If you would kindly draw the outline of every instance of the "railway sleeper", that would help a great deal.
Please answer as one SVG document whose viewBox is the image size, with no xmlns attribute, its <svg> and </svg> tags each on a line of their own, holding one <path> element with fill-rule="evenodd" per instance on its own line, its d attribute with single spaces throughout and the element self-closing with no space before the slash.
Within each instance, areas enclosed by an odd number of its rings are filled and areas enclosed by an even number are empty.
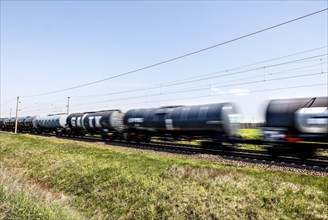
<svg viewBox="0 0 328 220">
<path fill-rule="evenodd" d="M 269 155 L 273 157 L 288 156 L 295 156 L 303 160 L 305 160 L 309 158 L 314 156 L 316 148 L 313 147 L 305 144 L 278 144 L 274 145 L 270 145 L 267 149 Z"/>
</svg>

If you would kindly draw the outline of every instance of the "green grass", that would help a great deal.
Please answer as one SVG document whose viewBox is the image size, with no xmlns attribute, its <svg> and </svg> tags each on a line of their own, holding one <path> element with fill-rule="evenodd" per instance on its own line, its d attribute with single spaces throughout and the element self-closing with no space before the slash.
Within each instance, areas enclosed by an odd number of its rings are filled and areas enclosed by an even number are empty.
<svg viewBox="0 0 328 220">
<path fill-rule="evenodd" d="M 60 219 L 64 216 L 69 219 L 223 219 L 328 219 L 328 190 L 327 177 L 314 176 L 274 171 L 242 166 L 236 167 L 231 165 L 162 154 L 141 152 L 88 143 L 69 141 L 60 139 L 39 137 L 30 135 L 14 134 L 1 132 L 0 165 L 2 172 L 10 173 L 12 180 L 0 181 L 0 218 L 7 219 L 21 219 L 27 216 L 32 216 L 28 219 Z M 19 182 L 18 186 L 11 182 Z M 18 211 L 21 209 L 29 211 Z"/>
<path fill-rule="evenodd" d="M 242 138 L 249 139 L 260 139 L 261 137 L 261 130 L 259 129 L 241 129 L 239 130 L 239 134 Z M 242 149 L 257 150 L 266 150 L 266 146 L 265 145 L 261 145 L 245 144 L 236 144 L 236 146 Z"/>
<path fill-rule="evenodd" d="M 240 134 L 243 138 L 252 139 L 260 139 L 261 132 L 260 129 L 240 129 L 239 132 L 239 136 Z"/>
</svg>

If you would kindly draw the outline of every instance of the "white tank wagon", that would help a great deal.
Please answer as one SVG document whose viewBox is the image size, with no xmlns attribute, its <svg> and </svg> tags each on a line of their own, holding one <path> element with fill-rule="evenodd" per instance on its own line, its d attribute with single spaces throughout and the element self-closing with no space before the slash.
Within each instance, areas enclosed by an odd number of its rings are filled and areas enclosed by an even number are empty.
<svg viewBox="0 0 328 220">
<path fill-rule="evenodd" d="M 37 128 L 37 129 L 40 133 L 42 132 L 49 133 L 53 132 L 60 133 L 65 129 L 66 125 L 66 123 L 67 115 L 51 115 L 49 116 L 41 117 L 37 117 L 34 122 Z"/>
</svg>

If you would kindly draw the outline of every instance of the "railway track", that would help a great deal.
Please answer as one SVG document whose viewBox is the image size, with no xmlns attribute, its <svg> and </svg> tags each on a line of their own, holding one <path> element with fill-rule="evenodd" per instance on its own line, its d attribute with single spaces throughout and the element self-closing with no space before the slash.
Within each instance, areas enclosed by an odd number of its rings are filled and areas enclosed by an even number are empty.
<svg viewBox="0 0 328 220">
<path fill-rule="evenodd" d="M 298 158 L 292 156 L 272 157 L 265 152 L 267 151 L 259 150 L 242 149 L 235 147 L 232 145 L 224 147 L 221 146 L 216 149 L 213 148 L 209 149 L 205 149 L 201 146 L 184 144 L 178 144 L 170 142 L 166 143 L 166 142 L 137 143 L 129 143 L 125 141 L 114 141 L 104 143 L 106 143 L 115 146 L 121 146 L 130 148 L 141 149 L 172 153 L 177 154 L 194 155 L 199 154 L 216 155 L 224 158 L 230 160 L 252 163 L 257 164 L 263 164 L 302 169 L 318 171 L 324 172 L 328 172 L 328 156 L 314 156 L 306 160 L 302 160 Z M 89 136 L 85 137 L 73 137 L 57 136 L 58 138 L 90 142 L 104 142 L 102 139 L 101 138 Z M 40 136 L 56 136 L 54 135 L 46 135 L 44 134 Z"/>
<path fill-rule="evenodd" d="M 129 144 L 127 145 L 136 148 L 140 148 L 163 151 L 172 152 L 182 154 L 201 154 L 218 155 L 230 160 L 234 160 L 253 163 L 258 163 L 297 168 L 312 170 L 328 172 L 328 157 L 319 157 L 322 159 L 318 159 L 315 157 L 307 160 L 303 160 L 294 157 L 288 156 L 273 158 L 271 156 L 267 155 L 265 151 L 250 150 L 238 149 L 237 148 L 224 150 L 220 149 L 204 149 L 200 148 L 177 145 L 161 145 L 152 143 L 153 144 Z M 128 146 L 124 143 L 124 145 L 118 144 L 122 146 Z"/>
</svg>

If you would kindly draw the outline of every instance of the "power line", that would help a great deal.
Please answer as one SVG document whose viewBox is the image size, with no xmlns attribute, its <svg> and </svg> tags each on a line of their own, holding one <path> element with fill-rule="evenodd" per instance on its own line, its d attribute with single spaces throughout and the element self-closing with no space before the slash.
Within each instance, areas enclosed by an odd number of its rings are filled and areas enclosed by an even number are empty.
<svg viewBox="0 0 328 220">
<path fill-rule="evenodd" d="M 71 97 L 79 98 L 83 98 L 99 96 L 104 96 L 116 94 L 126 93 L 138 91 L 160 88 L 168 84 L 179 82 L 191 79 L 200 78 L 204 76 L 212 75 L 222 73 L 229 72 L 247 67 L 253 66 L 255 65 L 269 62 L 285 58 L 302 54 L 322 49 L 327 48 L 327 46 L 324 46 L 320 47 L 295 53 L 286 55 L 284 56 L 274 58 L 249 64 L 224 70 L 203 74 L 197 76 L 191 77 L 186 78 L 162 83 L 160 85 L 156 85 L 149 87 L 145 87 L 136 89 L 132 89 L 128 90 L 115 92 L 109 93 L 105 93 L 91 95 L 77 96 L 73 96 Z"/>
<path fill-rule="evenodd" d="M 227 92 L 229 93 L 221 94 L 215 94 L 210 96 L 208 95 L 195 96 L 182 98 L 166 99 L 162 100 L 150 101 L 144 101 L 140 102 L 128 103 L 120 104 L 120 106 L 132 105 L 150 103 L 164 102 L 171 101 L 178 101 L 192 99 L 199 98 L 214 97 L 218 96 L 233 95 L 237 93 L 233 92 Z M 327 86 L 327 84 L 325 83 L 322 83 L 318 84 L 310 84 L 287 87 L 284 87 L 268 89 L 254 90 L 248 91 L 246 92 L 250 93 L 266 92 L 275 91 L 302 88 L 320 86 Z"/>
<path fill-rule="evenodd" d="M 297 62 L 305 60 L 319 57 L 328 55 L 326 54 L 320 54 L 322 55 L 313 56 L 311 57 L 294 60 L 271 65 L 259 67 L 251 69 L 241 71 L 230 73 L 225 74 L 217 76 L 213 76 L 204 78 L 191 80 L 182 82 L 174 83 L 160 86 L 163 87 L 174 86 L 183 84 L 197 82 L 212 79 L 217 78 L 234 75 L 242 73 L 251 72 L 251 71 L 260 70 L 264 68 L 270 68 L 279 66 L 283 65 Z"/>
<path fill-rule="evenodd" d="M 322 83 L 320 84 L 314 84 L 302 85 L 290 87 L 285 87 L 275 88 L 269 89 L 255 90 L 248 91 L 248 94 L 249 93 L 265 92 L 278 90 L 293 89 L 307 87 L 320 86 L 324 85 L 325 86 L 328 84 Z M 196 98 L 200 98 L 209 97 L 207 94 L 206 96 L 202 96 L 194 97 L 196 96 L 186 98 L 178 99 L 176 99 L 175 100 L 192 99 Z M 221 94 L 211 95 L 212 96 L 219 96 L 235 94 L 234 92 L 229 92 L 225 94 Z M 169 99 L 171 100 L 163 100 L 151 101 L 154 102 L 172 101 L 174 100 L 174 99 Z M 135 104 L 134 102 L 133 104 Z"/>
<path fill-rule="evenodd" d="M 145 101 L 132 103 L 128 103 L 120 104 L 120 106 L 129 105 L 141 104 L 150 103 L 164 102 L 171 101 L 178 101 L 192 99 L 198 98 L 215 97 L 220 96 L 233 95 L 237 93 L 235 92 L 226 92 L 228 93 L 220 94 L 214 94 L 210 96 L 208 95 L 196 96 L 180 98 L 168 99 L 152 101 Z M 251 94 L 253 93 L 266 92 L 284 90 L 294 89 L 310 87 L 327 86 L 327 84 L 325 83 L 320 83 L 318 84 L 312 84 L 300 85 L 288 87 L 283 87 L 268 89 L 255 90 L 251 90 L 247 91 L 247 93 Z M 245 92 L 240 92 L 240 94 L 244 94 Z M 75 109 L 79 107 L 78 105 Z M 75 112 L 78 112 L 76 109 Z M 97 107 L 100 108 L 102 107 Z"/>
<path fill-rule="evenodd" d="M 125 100 L 137 99 L 142 98 L 147 98 L 151 97 L 169 95 L 182 93 L 199 91 L 203 90 L 207 90 L 209 89 L 208 85 L 204 85 L 196 87 L 195 87 L 177 90 L 176 91 L 166 92 L 158 94 L 150 94 L 137 96 L 124 98 L 110 99 L 110 102 L 115 102 Z M 251 81 L 238 83 L 232 84 L 227 84 L 221 85 L 221 83 L 219 84 L 212 84 L 212 86 L 218 86 L 219 88 L 228 87 L 239 85 L 243 85 L 250 84 L 265 82 L 262 80 L 259 80 L 255 81 Z M 291 76 L 278 78 L 270 79 L 266 80 L 266 82 L 278 80 L 282 80 L 291 78 L 295 78 L 322 74 L 322 72 L 318 72 L 314 73 L 295 76 Z M 240 81 L 241 80 L 259 78 L 264 76 L 255 76 L 253 77 L 249 77 L 241 79 L 236 80 L 228 81 L 229 82 Z M 101 100 L 101 101 L 85 103 L 81 105 L 87 105 L 101 103 L 108 101 L 109 100 Z M 78 104 L 79 106 L 82 104 Z M 223 82 L 226 83 L 228 83 L 227 82 Z"/>
<path fill-rule="evenodd" d="M 239 85 L 243 85 L 259 83 L 266 82 L 281 80 L 304 77 L 325 74 L 328 72 L 319 72 L 306 74 L 293 76 L 287 76 L 278 78 L 268 79 L 264 81 L 263 79 L 261 80 L 252 81 L 237 83 L 231 84 L 227 84 L 219 86 L 217 87 L 220 88 L 229 87 Z M 184 89 L 184 90 L 170 92 L 158 94 L 147 95 L 132 97 L 115 99 L 110 100 L 110 102 L 114 102 L 128 100 L 142 98 L 146 98 L 158 96 L 169 95 L 182 93 L 200 91 L 209 89 L 209 87 L 200 87 L 188 89 Z M 78 104 L 78 106 L 83 106 L 101 103 L 107 102 L 109 100 L 103 100 L 101 101 L 93 102 L 81 104 Z M 258 76 L 255 78 L 257 78 L 262 76 Z M 77 105 L 73 105 L 71 106 L 75 106 Z"/>
<path fill-rule="evenodd" d="M 202 78 L 186 81 L 179 81 L 168 83 L 163 83 L 163 84 L 150 87 L 141 88 L 115 92 L 108 93 L 104 94 L 100 94 L 89 96 L 87 97 L 103 96 L 114 95 L 126 93 L 143 91 L 145 90 L 149 90 L 174 86 L 196 82 L 217 78 L 234 75 L 242 73 L 251 72 L 251 71 L 260 70 L 264 68 L 268 69 L 269 68 L 275 67 L 288 64 L 297 62 L 307 60 L 324 56 L 327 56 L 327 54 L 323 54 L 319 55 L 288 61 L 274 64 L 265 66 L 255 67 L 251 69 L 234 72 L 226 71 L 221 71 L 216 73 L 225 73 L 227 74 Z M 78 96 L 71 96 L 74 97 L 80 97 Z M 230 72 L 228 73 L 225 72 Z"/>
<path fill-rule="evenodd" d="M 169 92 L 169 93 L 165 92 L 160 94 L 144 95 L 125 98 L 110 99 L 110 102 L 114 102 L 116 101 L 136 99 L 141 98 L 158 96 L 163 95 L 182 93 L 190 91 L 195 91 L 208 89 L 208 85 L 201 85 L 203 86 L 192 87 Z M 53 104 L 63 100 L 62 99 L 58 99 L 58 100 L 52 102 L 40 103 L 39 104 L 35 103 L 35 105 L 30 105 L 26 107 L 24 107 L 22 111 L 27 112 L 37 111 L 41 111 L 42 106 L 48 106 L 51 108 L 42 109 L 45 110 L 51 109 L 51 110 L 55 108 Z M 326 62 L 324 63 L 321 62 L 320 64 L 310 65 L 293 68 L 282 71 L 268 73 L 267 76 L 270 76 L 290 72 L 295 73 L 297 69 L 298 70 L 304 69 L 301 72 L 304 72 L 306 68 L 318 66 L 320 66 L 323 64 L 327 64 Z M 223 82 L 219 84 L 212 84 L 212 86 L 223 85 L 221 84 L 226 83 L 221 87 L 225 87 L 231 85 L 238 85 L 249 84 L 249 81 L 248 83 L 234 84 L 230 84 L 226 85 L 227 82 L 228 83 L 245 80 L 246 79 L 251 79 L 263 77 L 262 75 L 258 76 L 244 78 L 240 78 Z M 91 104 L 100 103 L 108 101 L 109 100 L 103 100 L 105 101 L 100 101 L 82 104 L 82 105 L 86 105 Z M 56 105 L 60 108 L 61 108 L 65 105 L 62 103 L 60 103 L 60 106 Z M 261 80 L 259 81 L 251 82 L 253 83 L 257 82 L 261 82 Z M 311 70 L 312 71 L 321 71 L 316 69 L 317 70 Z M 310 70 L 306 70 L 306 71 L 310 71 Z M 271 80 L 266 80 L 269 81 Z"/>
<path fill-rule="evenodd" d="M 178 80 L 173 81 L 166 83 L 161 84 L 163 85 L 168 84 L 176 82 L 183 81 L 191 79 L 198 78 L 209 75 L 217 74 L 227 72 L 236 70 L 241 69 L 259 64 L 265 63 L 281 59 L 289 57 L 306 53 L 311 52 L 322 49 L 327 48 L 327 46 L 323 46 L 323 47 L 316 48 L 291 54 L 275 58 L 258 62 L 250 64 L 247 64 L 239 67 L 233 68 L 228 69 L 215 72 L 205 74 L 198 76 L 190 77 Z"/>
<path fill-rule="evenodd" d="M 182 55 L 166 60 L 150 65 L 134 70 L 119 74 L 110 77 L 95 81 L 67 88 L 49 92 L 32 95 L 26 96 L 24 97 L 32 97 L 46 95 L 57 93 L 61 92 L 75 89 L 87 86 L 105 81 L 116 78 L 128 75 L 137 72 L 155 67 L 164 64 L 184 58 L 199 53 L 218 47 L 224 45 L 243 39 L 263 32 L 276 28 L 280 27 L 299 20 L 321 13 L 328 10 L 328 8 L 327 8 L 299 17 L 298 17 L 288 21 L 259 30 L 233 39 L 214 45 L 195 51 Z"/>
<path fill-rule="evenodd" d="M 12 98 L 14 99 L 11 99 L 8 101 L 0 105 L 3 106 L 4 106 L 15 101 L 16 99 L 17 98 Z"/>
<path fill-rule="evenodd" d="M 310 65 L 297 68 L 290 69 L 282 71 L 275 72 L 266 74 L 266 76 L 279 75 L 277 74 L 288 73 L 304 72 L 315 71 L 319 73 L 319 71 L 321 71 L 320 73 L 323 73 L 323 69 L 307 70 L 301 70 L 299 69 L 304 69 L 310 67 L 318 66 L 322 64 L 317 64 L 315 65 Z M 221 85 L 223 83 L 228 83 L 245 80 L 246 79 L 263 78 L 263 75 L 258 75 L 260 76 L 256 76 L 244 78 L 240 78 L 223 82 L 222 82 L 218 84 L 209 84 L 203 85 L 203 87 L 211 85 L 213 86 L 217 85 Z M 190 89 L 198 88 L 201 86 L 195 87 L 195 86 L 187 89 Z M 326 63 L 328 62 L 324 63 L 323 64 L 328 64 Z M 299 71 L 294 71 L 297 70 Z"/>
<path fill-rule="evenodd" d="M 30 105 L 29 105 L 26 107 L 24 107 L 25 111 L 27 109 L 34 109 L 39 108 L 43 106 L 49 105 L 50 104 L 54 104 L 59 102 L 63 102 L 63 103 L 60 104 L 66 105 L 64 104 L 63 104 L 64 102 L 64 101 L 63 98 L 62 98 L 55 100 L 55 101 L 43 103 L 37 103 Z"/>
</svg>

